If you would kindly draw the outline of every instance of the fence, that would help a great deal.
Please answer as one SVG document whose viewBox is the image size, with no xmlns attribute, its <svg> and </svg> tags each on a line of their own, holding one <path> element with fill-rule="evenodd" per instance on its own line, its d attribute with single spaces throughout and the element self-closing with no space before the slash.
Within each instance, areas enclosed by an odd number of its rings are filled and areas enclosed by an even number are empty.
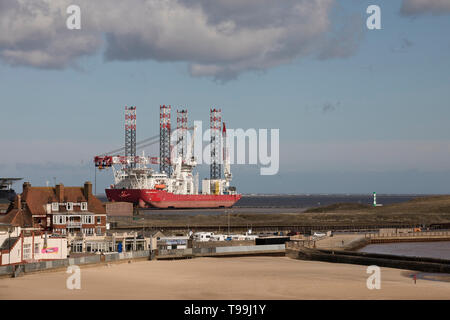
<svg viewBox="0 0 450 320">
<path fill-rule="evenodd" d="M 0 266 L 0 276 L 5 275 L 11 275 L 19 268 L 26 273 L 66 267 L 72 265 L 81 265 L 94 264 L 102 262 L 109 262 L 128 259 L 132 259 L 150 257 L 150 250 L 144 250 L 142 251 L 137 251 L 100 255 L 96 255 L 65 259 L 30 263 L 20 265 L 19 267 L 11 265 L 5 266 Z M 196 248 L 169 250 L 159 250 L 158 256 L 162 258 L 171 258 L 195 256 L 212 256 L 244 254 L 267 253 L 285 251 L 285 244 L 274 244 L 272 245 L 261 245 L 239 246 L 200 248 Z"/>
<path fill-rule="evenodd" d="M 130 252 L 116 253 L 103 255 L 96 255 L 73 258 L 64 259 L 48 261 L 37 262 L 24 264 L 19 267 L 26 273 L 30 272 L 34 272 L 53 269 L 66 267 L 72 265 L 82 265 L 93 264 L 103 262 L 110 262 L 120 260 L 141 258 L 150 256 L 150 250 L 144 250 L 142 251 L 136 251 Z M 11 265 L 6 266 L 0 266 L 0 276 L 5 275 L 12 275 L 18 267 Z"/>
<path fill-rule="evenodd" d="M 247 252 L 276 251 L 285 250 L 285 244 L 275 244 L 273 245 L 263 245 L 243 246 L 221 247 L 217 247 L 215 251 L 217 252 L 215 253 L 240 253 Z"/>
<path fill-rule="evenodd" d="M 369 233 L 365 234 L 366 239 L 367 238 L 397 238 L 401 237 L 404 238 L 408 237 L 415 238 L 421 237 L 425 238 L 430 237 L 450 237 L 450 231 L 422 231 L 420 232 L 406 232 L 402 233 L 398 232 L 384 233 Z"/>
<path fill-rule="evenodd" d="M 186 258 L 195 256 L 199 257 L 204 256 L 212 256 L 244 254 L 267 253 L 275 252 L 276 253 L 285 250 L 285 244 L 276 244 L 274 245 L 262 245 L 240 246 L 216 247 L 194 248 L 185 249 L 165 250 L 159 250 L 158 257 L 162 259 L 169 258 L 167 259 L 176 258 Z"/>
<path fill-rule="evenodd" d="M 193 240 L 192 247 L 197 248 L 219 247 L 238 246 L 244 246 L 255 245 L 255 240 L 232 240 L 230 241 L 207 241 L 203 242 L 199 241 L 194 241 Z"/>
</svg>

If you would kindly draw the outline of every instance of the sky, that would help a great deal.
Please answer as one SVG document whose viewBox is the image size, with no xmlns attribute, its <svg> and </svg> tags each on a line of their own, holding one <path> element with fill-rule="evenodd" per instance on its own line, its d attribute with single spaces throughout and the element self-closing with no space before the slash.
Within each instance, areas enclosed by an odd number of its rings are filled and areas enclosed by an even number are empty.
<svg viewBox="0 0 450 320">
<path fill-rule="evenodd" d="M 52 185 L 54 181 L 73 186 L 97 179 L 97 194 L 114 181 L 110 170 L 95 174 L 92 157 L 124 145 L 123 126 L 124 106 L 137 106 L 137 136 L 139 140 L 158 134 L 160 104 L 170 104 L 173 109 L 187 108 L 190 121 L 201 120 L 208 126 L 210 107 L 220 107 L 228 128 L 280 129 L 280 165 L 278 174 L 262 177 L 259 165 L 232 165 L 233 183 L 243 193 L 445 193 L 450 189 L 450 49 L 450 0 L 351 0 L 347 1 L 327 0 L 131 0 L 127 1 L 103 0 L 0 0 L 0 151 L 0 176 L 19 176 L 35 185 Z M 81 30 L 68 30 L 66 7 L 76 3 L 81 9 Z M 381 10 L 381 30 L 369 30 L 366 25 L 368 5 L 378 5 Z M 200 177 L 208 175 L 208 166 L 199 166 Z M 145 154 L 158 156 L 158 148 L 150 148 Z"/>
</svg>

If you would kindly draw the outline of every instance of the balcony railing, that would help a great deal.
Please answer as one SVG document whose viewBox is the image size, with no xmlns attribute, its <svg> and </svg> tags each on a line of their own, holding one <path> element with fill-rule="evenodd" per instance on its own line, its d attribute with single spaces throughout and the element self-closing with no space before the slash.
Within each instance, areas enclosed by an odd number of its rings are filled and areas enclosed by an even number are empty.
<svg viewBox="0 0 450 320">
<path fill-rule="evenodd" d="M 82 226 L 82 222 L 73 222 L 69 221 L 68 223 L 67 221 L 67 227 L 80 227 Z"/>
</svg>

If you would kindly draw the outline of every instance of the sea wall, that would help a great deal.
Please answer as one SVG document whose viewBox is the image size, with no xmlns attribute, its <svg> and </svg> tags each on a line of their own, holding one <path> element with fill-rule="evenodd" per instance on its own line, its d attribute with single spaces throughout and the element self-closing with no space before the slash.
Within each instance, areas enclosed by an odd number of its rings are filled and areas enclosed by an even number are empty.
<svg viewBox="0 0 450 320">
<path fill-rule="evenodd" d="M 81 266 L 82 265 L 95 264 L 103 262 L 110 262 L 128 259 L 136 259 L 148 257 L 150 256 L 150 250 L 142 250 L 144 251 L 139 251 L 109 254 L 103 255 L 96 255 L 56 260 L 36 262 L 19 265 L 0 266 L 0 276 L 13 275 L 18 270 L 25 273 L 36 272 L 67 267 L 73 265 Z"/>
<path fill-rule="evenodd" d="M 175 250 L 159 250 L 158 254 L 157 259 L 168 259 L 202 257 L 209 257 L 232 256 L 255 255 L 280 254 L 284 254 L 285 248 L 285 244 L 276 244 L 274 245 L 259 245 L 237 246 L 220 247 L 198 248 L 194 248 Z"/>
</svg>

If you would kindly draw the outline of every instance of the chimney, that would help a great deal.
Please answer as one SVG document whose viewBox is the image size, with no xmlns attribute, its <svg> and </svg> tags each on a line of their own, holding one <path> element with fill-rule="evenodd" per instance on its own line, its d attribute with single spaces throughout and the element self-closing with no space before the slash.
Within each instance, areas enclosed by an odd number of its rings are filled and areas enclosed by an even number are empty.
<svg viewBox="0 0 450 320">
<path fill-rule="evenodd" d="M 23 185 L 23 195 L 24 199 L 26 199 L 26 195 L 28 191 L 28 190 L 31 186 L 32 185 L 28 182 L 24 182 Z"/>
<path fill-rule="evenodd" d="M 86 183 L 85 181 L 84 188 L 84 195 L 87 201 L 89 201 L 92 197 L 92 183 L 88 181 Z"/>
<path fill-rule="evenodd" d="M 64 186 L 62 183 L 55 185 L 56 193 L 57 198 L 60 203 L 64 202 Z"/>
<path fill-rule="evenodd" d="M 21 195 L 16 195 L 14 203 L 14 208 L 17 209 L 21 210 L 22 209 L 21 204 Z"/>
<path fill-rule="evenodd" d="M 30 182 L 24 182 L 23 185 L 23 191 L 27 190 L 30 186 L 31 188 L 31 186 Z"/>
</svg>

